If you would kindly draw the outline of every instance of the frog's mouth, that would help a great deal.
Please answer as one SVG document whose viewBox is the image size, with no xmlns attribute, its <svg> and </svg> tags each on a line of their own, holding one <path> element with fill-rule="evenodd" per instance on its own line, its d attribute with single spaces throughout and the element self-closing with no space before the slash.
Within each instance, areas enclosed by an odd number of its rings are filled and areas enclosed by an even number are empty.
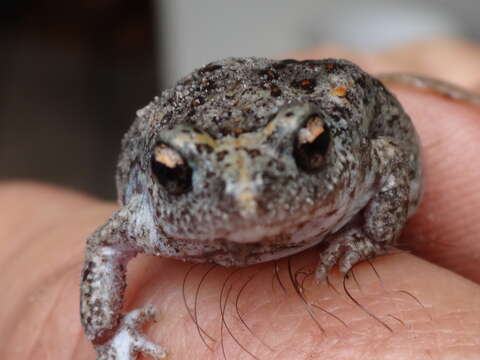
<svg viewBox="0 0 480 360">
<path fill-rule="evenodd" d="M 284 234 L 268 238 L 264 238 L 260 241 L 247 243 L 237 243 L 229 241 L 225 239 L 217 239 L 209 241 L 208 244 L 200 244 L 199 251 L 197 254 L 187 254 L 187 260 L 194 262 L 206 262 L 218 264 L 224 266 L 246 266 L 283 258 L 300 252 L 318 244 L 323 238 L 322 234 L 300 241 L 293 241 L 292 236 Z M 194 250 L 191 246 L 189 250 Z M 185 259 L 185 253 L 182 258 Z"/>
<path fill-rule="evenodd" d="M 270 226 L 260 225 L 254 225 L 230 232 L 222 236 L 199 240 L 177 238 L 173 241 L 178 252 L 172 256 L 195 262 L 208 262 L 226 266 L 244 266 L 282 258 L 302 251 L 319 243 L 328 233 L 329 227 L 322 226 L 308 218 L 301 222 L 285 222 Z"/>
<path fill-rule="evenodd" d="M 291 226 L 285 226 L 285 224 L 277 224 L 266 226 L 257 224 L 233 231 L 229 233 L 225 237 L 225 241 L 234 243 L 243 244 L 255 243 L 264 241 L 267 239 L 280 237 L 284 234 L 289 234 L 294 232 L 298 225 L 292 223 Z"/>
</svg>

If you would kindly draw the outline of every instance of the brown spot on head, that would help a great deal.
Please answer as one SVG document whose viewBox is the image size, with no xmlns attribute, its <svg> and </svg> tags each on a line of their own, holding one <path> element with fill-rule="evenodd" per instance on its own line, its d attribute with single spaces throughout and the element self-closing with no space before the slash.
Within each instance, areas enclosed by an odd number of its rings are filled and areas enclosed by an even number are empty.
<svg viewBox="0 0 480 360">
<path fill-rule="evenodd" d="M 305 79 L 303 80 L 291 82 L 293 83 L 291 85 L 295 88 L 301 89 L 307 92 L 307 93 L 311 93 L 314 91 L 316 84 L 316 80 L 314 79 Z"/>
<path fill-rule="evenodd" d="M 238 136 L 244 133 L 245 132 L 244 129 L 239 128 L 235 128 L 233 131 L 235 136 Z"/>
<path fill-rule="evenodd" d="M 347 94 L 348 89 L 346 87 L 340 86 L 338 86 L 330 90 L 330 94 L 334 96 L 341 97 L 345 97 Z"/>
<path fill-rule="evenodd" d="M 271 92 L 271 96 L 275 97 L 279 97 L 282 93 L 281 89 L 275 86 L 274 85 L 271 89 L 270 94 Z"/>
<path fill-rule="evenodd" d="M 261 155 L 261 151 L 258 149 L 245 149 L 245 150 L 250 157 L 253 158 L 257 157 L 257 156 Z"/>
<path fill-rule="evenodd" d="M 223 161 L 223 160 L 228 153 L 229 153 L 228 150 L 225 150 L 221 151 L 216 154 L 217 160 L 218 161 Z"/>
</svg>

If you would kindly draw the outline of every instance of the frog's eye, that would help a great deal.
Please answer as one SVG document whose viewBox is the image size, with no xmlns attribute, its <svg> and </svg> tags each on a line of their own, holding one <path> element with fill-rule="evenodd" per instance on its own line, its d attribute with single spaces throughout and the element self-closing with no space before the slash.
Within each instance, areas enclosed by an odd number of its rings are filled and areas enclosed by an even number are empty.
<svg viewBox="0 0 480 360">
<path fill-rule="evenodd" d="M 187 192 L 191 189 L 192 181 L 192 169 L 177 151 L 164 144 L 156 144 L 151 160 L 151 164 L 152 172 L 158 181 L 169 193 L 177 195 Z"/>
<path fill-rule="evenodd" d="M 309 117 L 302 128 L 298 131 L 295 143 L 294 156 L 298 167 L 306 171 L 314 171 L 320 169 L 324 163 L 325 156 L 328 150 L 330 142 L 330 132 L 326 124 L 319 116 L 315 114 Z"/>
</svg>

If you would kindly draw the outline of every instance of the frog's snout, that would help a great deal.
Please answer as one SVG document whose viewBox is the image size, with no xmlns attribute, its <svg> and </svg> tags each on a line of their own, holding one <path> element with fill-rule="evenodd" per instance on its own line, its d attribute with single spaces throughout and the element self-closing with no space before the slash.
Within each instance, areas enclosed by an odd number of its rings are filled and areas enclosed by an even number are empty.
<svg viewBox="0 0 480 360">
<path fill-rule="evenodd" d="M 242 216 L 248 218 L 257 216 L 258 205 L 257 198 L 263 187 L 263 181 L 261 173 L 255 173 L 255 167 L 251 159 L 246 151 L 241 150 L 232 154 L 229 159 L 229 166 L 226 167 L 223 175 L 225 183 L 225 194 L 232 196 L 237 208 Z"/>
</svg>

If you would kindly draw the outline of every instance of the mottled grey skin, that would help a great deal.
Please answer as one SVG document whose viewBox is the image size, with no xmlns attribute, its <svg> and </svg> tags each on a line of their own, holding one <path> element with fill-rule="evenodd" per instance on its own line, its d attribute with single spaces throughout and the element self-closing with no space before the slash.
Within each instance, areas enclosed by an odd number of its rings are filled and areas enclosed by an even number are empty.
<svg viewBox="0 0 480 360">
<path fill-rule="evenodd" d="M 415 212 L 421 195 L 422 175 L 419 139 L 409 118 L 393 95 L 377 80 L 346 60 L 277 61 L 255 58 L 231 58 L 210 64 L 188 75 L 142 110 L 123 140 L 117 175 L 117 184 L 121 209 L 88 239 L 81 288 L 81 316 L 88 338 L 95 344 L 99 359 L 134 359 L 139 351 L 160 359 L 164 354 L 163 349 L 145 340 L 136 328 L 154 313 L 151 308 L 125 316 L 121 314 L 127 262 L 139 252 L 199 262 L 211 262 L 229 266 L 242 266 L 284 257 L 322 243 L 316 276 L 320 281 L 338 261 L 341 271 L 348 271 L 355 263 L 385 252 L 394 245 L 407 218 Z M 153 153 L 157 144 L 165 144 L 179 154 L 192 173 L 191 182 L 172 193 L 152 169 L 154 162 Z M 299 150 L 301 133 L 312 116 L 320 117 L 323 125 L 324 146 L 314 152 Z M 319 155 L 314 168 L 309 167 L 309 156 Z"/>
</svg>

